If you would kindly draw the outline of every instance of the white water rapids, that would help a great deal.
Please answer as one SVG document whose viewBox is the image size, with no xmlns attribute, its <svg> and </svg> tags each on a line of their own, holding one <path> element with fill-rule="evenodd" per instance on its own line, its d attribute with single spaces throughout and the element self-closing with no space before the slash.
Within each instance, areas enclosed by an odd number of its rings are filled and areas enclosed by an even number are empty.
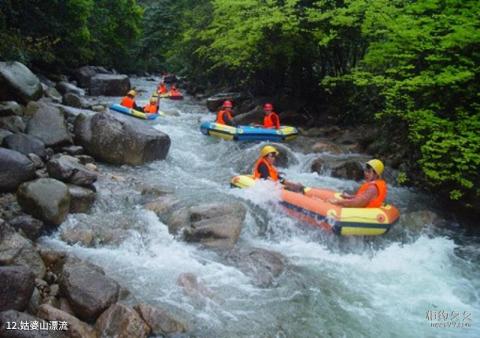
<svg viewBox="0 0 480 338">
<path fill-rule="evenodd" d="M 188 97 L 183 102 L 162 100 L 160 110 L 180 112 L 179 116 L 161 117 L 154 123 L 155 127 L 170 136 L 172 143 L 167 159 L 138 167 L 100 165 L 100 172 L 123 176 L 126 182 L 100 179 L 97 185 L 98 193 L 96 205 L 88 215 L 71 215 L 62 227 L 81 222 L 96 222 L 106 225 L 120 222 L 136 224 L 129 231 L 129 238 L 117 245 L 113 244 L 91 248 L 65 244 L 56 233 L 43 239 L 46 244 L 68 251 L 103 267 L 108 275 L 130 290 L 138 301 L 164 307 L 184 320 L 190 328 L 188 335 L 202 337 L 480 337 L 480 277 L 479 235 L 467 236 L 463 228 L 452 222 L 442 229 L 425 223 L 422 227 L 414 227 L 402 220 L 387 234 L 378 238 L 341 238 L 304 227 L 292 219 L 273 210 L 269 201 L 277 197 L 268 184 L 249 191 L 231 189 L 228 182 L 233 175 L 249 172 L 262 144 L 241 144 L 223 141 L 202 135 L 199 130 L 200 119 L 215 118 L 204 106 Z M 215 252 L 174 238 L 156 215 L 141 206 L 137 182 L 170 187 L 185 206 L 209 202 L 241 202 L 249 209 L 237 247 L 257 247 L 279 252 L 287 258 L 285 270 L 271 287 L 257 287 L 251 278 L 227 263 Z M 357 183 L 309 172 L 309 166 L 315 155 L 302 153 L 298 144 L 294 141 L 288 145 L 290 167 L 282 169 L 290 179 L 309 185 L 343 190 L 356 188 Z M 402 214 L 431 207 L 428 197 L 406 188 L 389 187 L 389 201 L 398 206 Z M 212 292 L 214 296 L 188 295 L 176 282 L 177 276 L 190 271 Z M 136 78 L 134 85 L 147 91 L 138 100 L 146 99 L 157 83 Z M 467 324 L 471 327 L 454 327 L 455 323 Z"/>
</svg>

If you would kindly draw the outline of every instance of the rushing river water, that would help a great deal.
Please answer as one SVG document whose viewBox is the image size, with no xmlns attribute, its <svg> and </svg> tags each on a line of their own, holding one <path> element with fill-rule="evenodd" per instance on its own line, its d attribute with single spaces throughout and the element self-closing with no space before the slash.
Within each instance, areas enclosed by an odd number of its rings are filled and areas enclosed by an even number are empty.
<svg viewBox="0 0 480 338">
<path fill-rule="evenodd" d="M 480 337 L 480 274 L 479 235 L 469 234 L 451 220 L 442 228 L 427 224 L 414 226 L 402 218 L 387 235 L 377 238 L 340 238 L 300 226 L 295 221 L 273 210 L 269 201 L 276 198 L 269 187 L 261 187 L 253 191 L 230 189 L 229 180 L 233 175 L 249 172 L 262 144 L 241 144 L 223 141 L 202 135 L 199 130 L 200 120 L 215 117 L 204 106 L 187 97 L 183 102 L 162 100 L 161 110 L 178 111 L 180 116 L 161 117 L 153 125 L 170 136 L 172 143 L 167 159 L 139 167 L 100 165 L 100 171 L 123 177 L 125 182 L 99 179 L 97 204 L 89 215 L 71 215 L 62 227 L 74 225 L 78 222 L 91 222 L 105 225 L 123 223 L 131 225 L 128 238 L 119 244 L 85 248 L 79 245 L 69 246 L 56 233 L 43 240 L 49 245 L 70 251 L 103 267 L 107 273 L 131 291 L 138 301 L 165 307 L 188 323 L 191 335 L 201 337 Z M 240 201 L 249 209 L 237 247 L 256 247 L 279 252 L 287 258 L 286 269 L 271 287 L 258 287 L 250 278 L 213 251 L 175 239 L 155 214 L 142 208 L 138 183 L 166 186 L 187 206 L 201 203 Z M 299 140 L 288 144 L 289 167 L 283 170 L 289 178 L 307 185 L 330 187 L 343 190 L 355 188 L 355 182 L 310 173 L 309 166 L 315 155 L 302 153 Z M 389 199 L 405 214 L 413 211 L 432 208 L 430 198 L 405 188 L 389 187 Z M 191 271 L 214 296 L 188 295 L 176 282 L 178 275 Z M 147 91 L 142 95 L 145 101 L 157 83 L 136 78 L 134 85 Z"/>
</svg>

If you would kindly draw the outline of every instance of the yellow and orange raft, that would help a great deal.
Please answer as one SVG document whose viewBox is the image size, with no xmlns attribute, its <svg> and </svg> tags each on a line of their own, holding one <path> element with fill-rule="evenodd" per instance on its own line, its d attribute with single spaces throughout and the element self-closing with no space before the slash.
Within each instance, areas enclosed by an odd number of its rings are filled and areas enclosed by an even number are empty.
<svg viewBox="0 0 480 338">
<path fill-rule="evenodd" d="M 333 233 L 344 236 L 373 236 L 385 234 L 399 219 L 399 213 L 398 209 L 391 205 L 385 205 L 379 208 L 348 208 L 335 205 L 325 202 L 331 198 L 341 199 L 340 193 L 328 189 L 306 188 L 304 194 L 294 192 L 283 189 L 281 191 L 281 204 L 284 210 L 288 215 L 307 223 Z M 251 175 L 240 175 L 232 178 L 231 183 L 232 187 L 247 188 L 253 186 L 256 181 Z"/>
</svg>

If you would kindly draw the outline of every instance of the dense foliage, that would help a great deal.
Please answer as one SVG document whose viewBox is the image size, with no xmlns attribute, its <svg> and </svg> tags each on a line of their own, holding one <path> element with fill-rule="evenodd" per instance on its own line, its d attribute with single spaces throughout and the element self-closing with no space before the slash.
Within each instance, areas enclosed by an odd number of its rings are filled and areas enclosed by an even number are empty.
<svg viewBox="0 0 480 338">
<path fill-rule="evenodd" d="M 89 63 L 117 68 L 122 71 L 177 71 L 205 87 L 247 89 L 256 95 L 287 96 L 304 102 L 314 121 L 322 121 L 325 114 L 344 124 L 371 123 L 382 127 L 384 144 L 396 142 L 396 152 L 400 152 L 408 174 L 400 177 L 441 192 L 455 200 L 480 203 L 480 136 L 479 79 L 480 29 L 479 0 L 210 0 L 85 0 L 5 0 L 0 3 L 0 59 L 14 59 L 30 64 L 52 67 L 73 67 Z"/>
<path fill-rule="evenodd" d="M 136 4 L 136 0 L 2 0 L 0 4 L 0 59 L 7 60 L 17 60 L 26 64 L 58 71 L 90 63 L 90 62 L 108 67 L 131 68 L 134 63 L 128 60 L 135 59 L 135 44 L 141 32 L 142 8 Z"/>
</svg>

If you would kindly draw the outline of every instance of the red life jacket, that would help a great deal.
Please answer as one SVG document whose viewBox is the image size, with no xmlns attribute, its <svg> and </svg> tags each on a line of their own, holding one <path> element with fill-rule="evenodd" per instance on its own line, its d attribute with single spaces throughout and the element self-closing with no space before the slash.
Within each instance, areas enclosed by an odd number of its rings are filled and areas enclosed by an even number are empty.
<svg viewBox="0 0 480 338">
<path fill-rule="evenodd" d="M 158 90 L 158 93 L 162 94 L 167 93 L 168 90 L 167 89 L 166 85 L 161 85 Z"/>
<path fill-rule="evenodd" d="M 225 110 L 222 110 L 218 112 L 217 116 L 216 123 L 221 124 L 227 125 L 226 124 L 226 120 L 225 122 L 224 118 L 225 113 L 227 118 L 228 117 L 229 120 L 232 120 L 233 118 L 230 112 Z"/>
<path fill-rule="evenodd" d="M 268 169 L 270 179 L 274 181 L 278 181 L 279 178 L 277 169 L 267 161 L 264 157 L 260 157 L 256 162 L 254 166 L 253 173 L 253 175 L 255 179 L 259 179 L 261 176 L 261 174 L 259 170 L 259 166 L 262 164 L 266 165 Z"/>
<path fill-rule="evenodd" d="M 381 179 L 377 179 L 377 180 L 369 182 L 367 182 L 361 185 L 357 192 L 355 196 L 358 196 L 366 191 L 369 187 L 373 185 L 377 190 L 377 197 L 371 200 L 365 207 L 368 208 L 376 208 L 381 207 L 387 195 L 387 186 L 385 181 Z"/>
<path fill-rule="evenodd" d="M 156 104 L 149 104 L 151 103 L 147 104 L 144 108 L 144 112 L 147 113 L 157 113 L 158 107 Z"/>
<path fill-rule="evenodd" d="M 279 116 L 273 111 L 264 117 L 263 126 L 266 128 L 272 128 L 279 129 L 280 127 L 280 123 Z"/>
<path fill-rule="evenodd" d="M 134 106 L 134 99 L 128 96 L 126 96 L 122 99 L 121 104 L 123 106 L 129 108 L 133 108 Z"/>
</svg>

